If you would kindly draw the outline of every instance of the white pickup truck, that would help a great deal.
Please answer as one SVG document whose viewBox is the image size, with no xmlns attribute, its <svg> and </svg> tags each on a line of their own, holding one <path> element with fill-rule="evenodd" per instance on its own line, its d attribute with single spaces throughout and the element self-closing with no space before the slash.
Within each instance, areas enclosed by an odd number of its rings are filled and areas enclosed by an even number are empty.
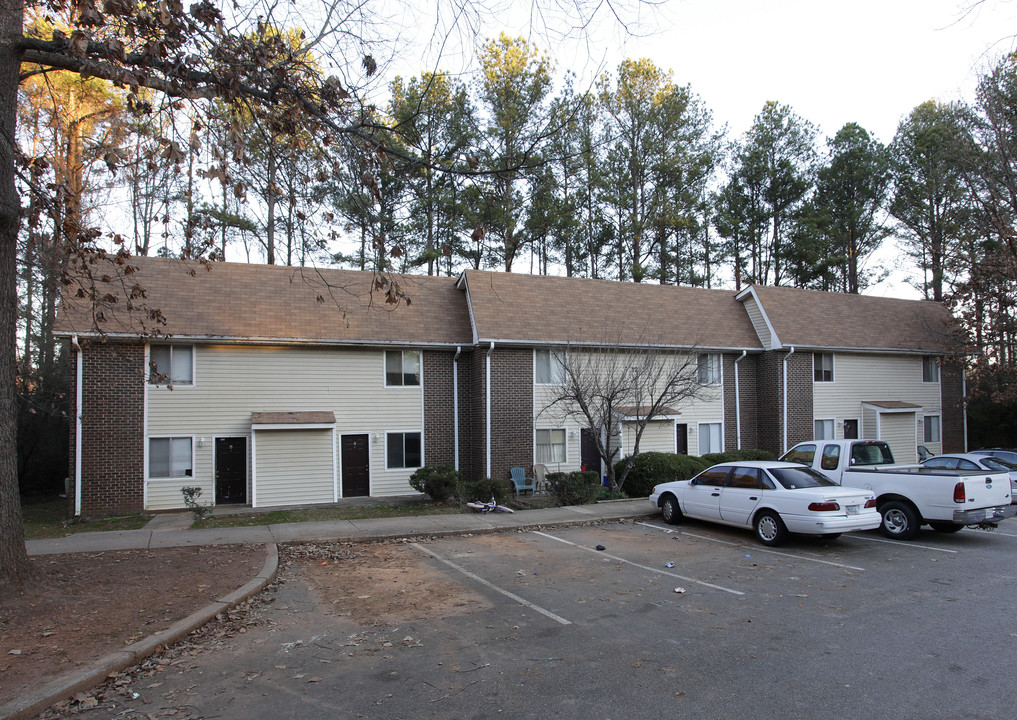
<svg viewBox="0 0 1017 720">
<path fill-rule="evenodd" d="M 891 451 L 886 442 L 869 440 L 813 440 L 797 444 L 782 456 L 780 460 L 801 463 L 822 473 L 838 484 L 870 490 L 876 494 L 877 506 L 882 518 L 881 531 L 888 537 L 900 540 L 910 540 L 924 523 L 941 532 L 955 532 L 967 525 L 994 524 L 1017 513 L 1017 505 L 1011 505 L 1011 488 L 1007 473 L 999 472 L 927 468 L 915 465 L 895 465 Z"/>
</svg>

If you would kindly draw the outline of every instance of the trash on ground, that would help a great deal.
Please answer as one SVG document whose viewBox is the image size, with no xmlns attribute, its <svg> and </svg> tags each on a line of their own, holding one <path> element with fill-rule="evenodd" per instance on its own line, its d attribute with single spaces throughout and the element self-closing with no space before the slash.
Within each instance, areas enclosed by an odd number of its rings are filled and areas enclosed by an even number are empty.
<svg viewBox="0 0 1017 720">
<path fill-rule="evenodd" d="M 682 594 L 686 593 L 686 589 L 682 587 L 676 587 L 674 590 L 675 593 Z"/>
<path fill-rule="evenodd" d="M 596 548 L 597 551 L 602 551 L 606 550 L 606 547 L 602 545 L 597 545 Z"/>
<path fill-rule="evenodd" d="M 675 567 L 675 563 L 673 562 L 669 562 L 664 565 L 668 568 L 672 568 Z"/>
</svg>

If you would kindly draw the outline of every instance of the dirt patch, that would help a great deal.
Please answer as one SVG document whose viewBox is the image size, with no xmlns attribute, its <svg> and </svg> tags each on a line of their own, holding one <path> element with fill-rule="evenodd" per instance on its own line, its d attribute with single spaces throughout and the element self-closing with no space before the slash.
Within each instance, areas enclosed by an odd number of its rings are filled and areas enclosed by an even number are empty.
<svg viewBox="0 0 1017 720">
<path fill-rule="evenodd" d="M 241 587 L 262 569 L 265 559 L 264 547 L 236 545 L 56 555 L 32 558 L 40 578 L 29 587 L 17 591 L 0 586 L 0 706 L 40 685 L 169 626 L 216 599 Z"/>
<path fill-rule="evenodd" d="M 361 626 L 375 626 L 470 613 L 490 607 L 489 601 L 450 578 L 448 574 L 429 566 L 420 551 L 405 543 L 368 545 L 323 544 L 285 548 L 288 570 L 299 574 L 325 609 L 325 614 L 347 618 Z"/>
</svg>

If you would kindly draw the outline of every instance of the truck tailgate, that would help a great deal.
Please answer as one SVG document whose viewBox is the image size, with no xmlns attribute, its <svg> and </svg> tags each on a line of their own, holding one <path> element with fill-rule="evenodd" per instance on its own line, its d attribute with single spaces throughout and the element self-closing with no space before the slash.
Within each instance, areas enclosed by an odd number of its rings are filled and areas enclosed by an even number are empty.
<svg viewBox="0 0 1017 720">
<path fill-rule="evenodd" d="M 964 504 L 958 503 L 958 510 L 962 508 L 968 510 L 1009 504 L 1011 500 L 1010 495 L 1011 488 L 1008 474 L 979 471 L 957 471 L 959 480 L 964 483 Z"/>
</svg>

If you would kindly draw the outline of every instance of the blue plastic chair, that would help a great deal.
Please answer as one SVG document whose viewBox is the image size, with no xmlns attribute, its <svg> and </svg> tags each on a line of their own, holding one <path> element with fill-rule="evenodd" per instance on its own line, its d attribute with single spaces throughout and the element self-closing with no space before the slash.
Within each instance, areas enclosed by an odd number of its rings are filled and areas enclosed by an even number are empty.
<svg viewBox="0 0 1017 720">
<path fill-rule="evenodd" d="M 530 490 L 532 494 L 535 490 L 535 482 L 534 478 L 529 478 L 525 477 L 525 470 L 521 466 L 511 467 L 510 474 L 517 498 L 522 490 Z"/>
</svg>

